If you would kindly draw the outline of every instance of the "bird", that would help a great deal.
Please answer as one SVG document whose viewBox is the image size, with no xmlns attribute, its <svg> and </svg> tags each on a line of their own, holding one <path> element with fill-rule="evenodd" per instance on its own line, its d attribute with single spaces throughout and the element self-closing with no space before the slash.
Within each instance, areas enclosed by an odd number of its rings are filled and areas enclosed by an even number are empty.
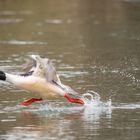
<svg viewBox="0 0 140 140">
<path fill-rule="evenodd" d="M 43 99 L 43 98 L 56 97 L 62 97 L 66 98 L 69 102 L 83 105 L 84 103 L 84 99 L 83 101 L 81 97 L 80 99 L 80 94 L 78 93 L 70 87 L 62 83 L 58 74 L 57 73 L 55 68 L 52 62 L 49 58 L 42 57 L 39 55 L 30 55 L 30 61 L 28 61 L 24 66 L 23 65 L 24 69 L 29 69 L 28 71 L 22 74 L 15 74 L 7 73 L 3 71 L 0 71 L 0 80 L 11 83 L 12 84 L 18 87 L 29 91 L 38 93 L 41 97 L 39 98 L 33 98 L 26 100 L 21 103 L 21 105 L 28 106 L 35 102 L 44 100 Z M 76 98 L 72 97 L 75 96 L 76 96 Z"/>
</svg>

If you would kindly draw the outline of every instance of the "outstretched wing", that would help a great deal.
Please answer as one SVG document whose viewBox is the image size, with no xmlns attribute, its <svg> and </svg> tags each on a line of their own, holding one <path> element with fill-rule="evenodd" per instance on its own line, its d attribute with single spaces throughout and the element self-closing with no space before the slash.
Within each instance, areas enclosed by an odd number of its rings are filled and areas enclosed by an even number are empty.
<svg viewBox="0 0 140 140">
<path fill-rule="evenodd" d="M 55 68 L 51 61 L 51 60 L 48 59 L 45 65 L 45 77 L 48 82 L 54 81 L 57 82 L 61 82 Z"/>
<path fill-rule="evenodd" d="M 26 62 L 22 65 L 22 69 L 27 72 L 28 72 L 35 68 L 36 66 L 36 60 L 32 58 L 34 57 L 30 56 L 30 58 L 26 60 Z"/>
<path fill-rule="evenodd" d="M 59 76 L 57 73 L 55 68 L 51 61 L 51 60 L 48 59 L 47 64 L 46 62 L 45 76 L 45 77 L 48 82 L 52 82 L 54 84 L 58 86 L 62 89 L 67 93 L 74 95 L 79 94 L 76 92 L 70 87 L 61 83 Z"/>
</svg>

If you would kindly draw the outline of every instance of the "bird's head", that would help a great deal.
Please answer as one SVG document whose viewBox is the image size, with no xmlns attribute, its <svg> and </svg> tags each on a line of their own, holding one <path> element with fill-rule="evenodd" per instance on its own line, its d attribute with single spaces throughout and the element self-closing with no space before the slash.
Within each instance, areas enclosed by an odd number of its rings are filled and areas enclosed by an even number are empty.
<svg viewBox="0 0 140 140">
<path fill-rule="evenodd" d="M 5 81 L 6 79 L 6 74 L 2 71 L 0 71 L 0 80 L 1 80 Z"/>
</svg>

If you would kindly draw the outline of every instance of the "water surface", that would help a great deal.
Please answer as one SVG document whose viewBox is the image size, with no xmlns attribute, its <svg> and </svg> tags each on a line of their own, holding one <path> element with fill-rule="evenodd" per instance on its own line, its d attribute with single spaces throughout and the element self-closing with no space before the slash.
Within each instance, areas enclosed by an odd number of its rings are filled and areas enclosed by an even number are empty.
<svg viewBox="0 0 140 140">
<path fill-rule="evenodd" d="M 90 90 L 95 91 L 100 94 L 102 105 L 93 107 L 84 107 L 69 104 L 64 100 L 45 101 L 45 103 L 39 103 L 27 108 L 25 108 L 19 105 L 21 101 L 38 95 L 17 88 L 7 83 L 0 82 L 0 139 L 12 140 L 19 139 L 41 140 L 58 139 L 79 140 L 83 139 L 92 140 L 138 140 L 140 137 L 140 125 L 139 121 L 140 117 L 140 49 L 140 0 L 100 0 L 96 1 L 92 0 L 63 0 L 59 1 L 51 0 L 42 0 L 38 1 L 28 0 L 4 0 L 0 2 L 0 69 L 7 72 L 14 73 L 21 73 L 21 65 L 29 54 L 37 54 L 48 57 L 52 59 L 63 83 L 72 87 L 81 94 L 85 93 Z M 104 103 L 108 102 L 111 97 L 112 105 L 107 108 Z"/>
</svg>

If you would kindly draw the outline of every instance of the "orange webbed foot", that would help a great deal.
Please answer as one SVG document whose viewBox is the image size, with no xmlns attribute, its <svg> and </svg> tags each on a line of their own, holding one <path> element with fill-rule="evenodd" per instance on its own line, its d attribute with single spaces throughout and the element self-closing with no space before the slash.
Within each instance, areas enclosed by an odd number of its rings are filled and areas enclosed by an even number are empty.
<svg viewBox="0 0 140 140">
<path fill-rule="evenodd" d="M 82 99 L 80 99 L 71 97 L 69 94 L 65 94 L 64 96 L 67 100 L 68 99 L 69 102 L 73 103 L 82 104 L 83 106 L 84 102 Z"/>
<path fill-rule="evenodd" d="M 28 100 L 22 102 L 21 105 L 28 106 L 35 102 L 44 100 L 41 98 L 32 98 Z"/>
</svg>

